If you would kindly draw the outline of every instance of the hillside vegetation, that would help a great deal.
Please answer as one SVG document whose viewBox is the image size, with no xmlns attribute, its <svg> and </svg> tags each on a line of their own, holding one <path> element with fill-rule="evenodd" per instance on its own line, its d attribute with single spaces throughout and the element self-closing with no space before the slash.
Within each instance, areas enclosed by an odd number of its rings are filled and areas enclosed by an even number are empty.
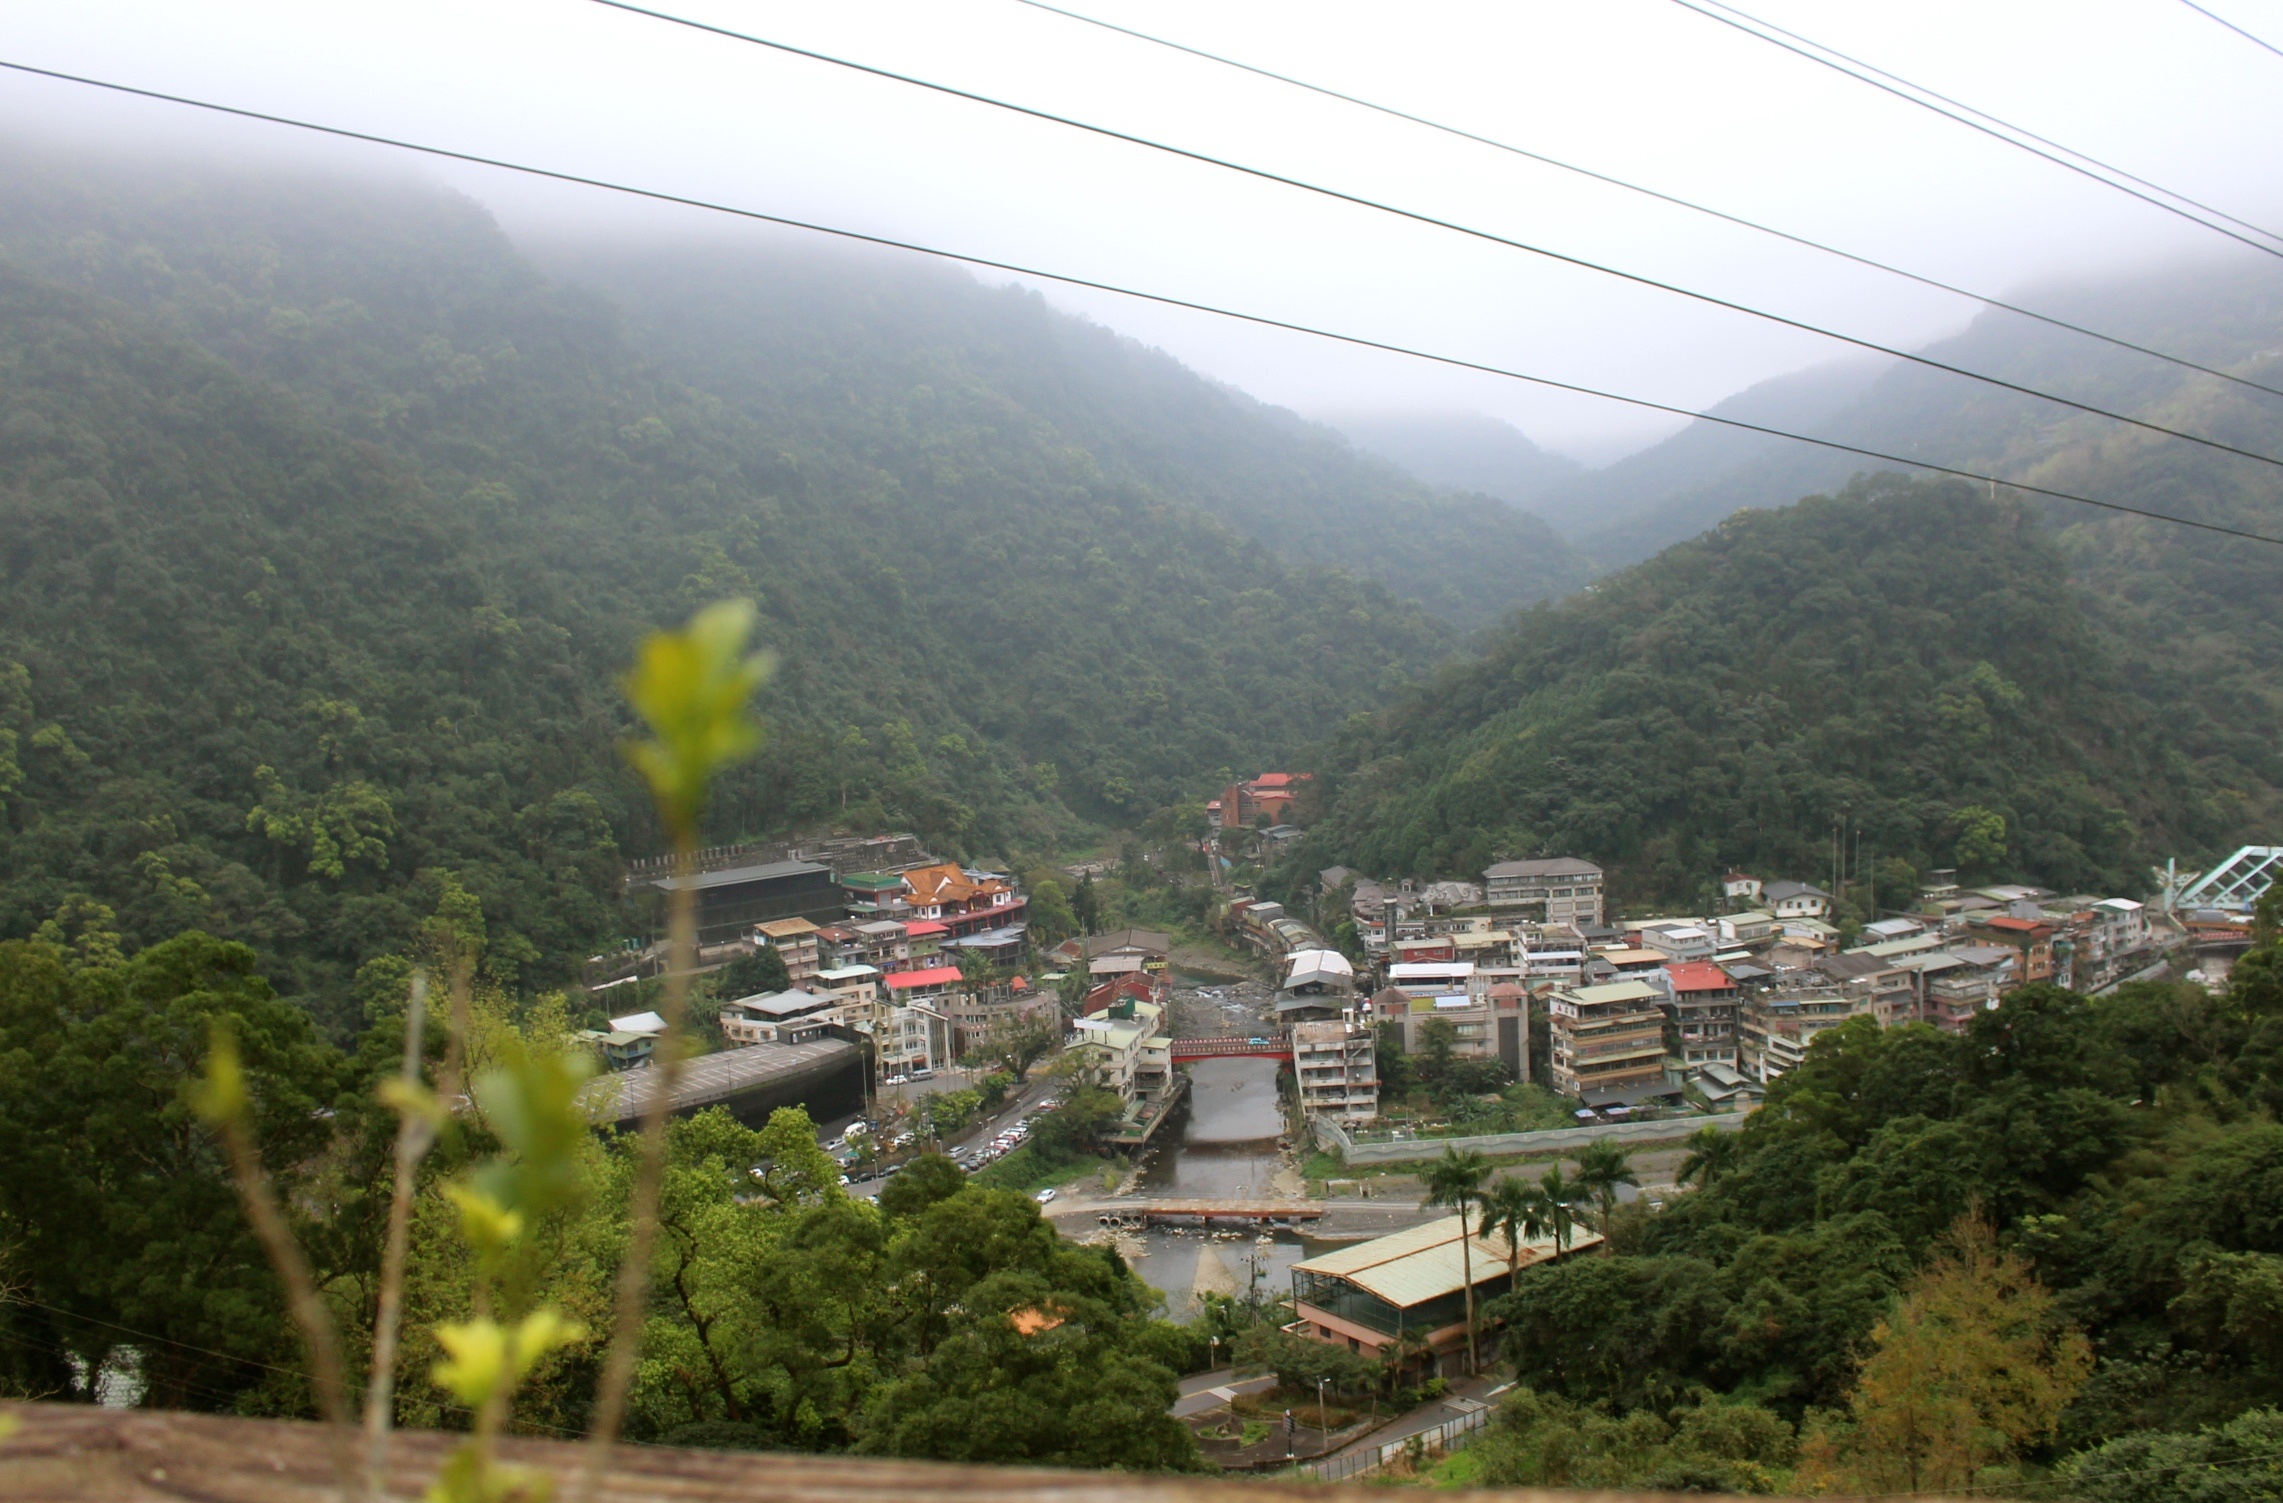
<svg viewBox="0 0 2283 1503">
<path fill-rule="evenodd" d="M 278 985 L 348 1027 L 354 968 L 403 942 L 452 879 L 482 900 L 496 969 L 546 981 L 621 932 L 614 882 L 621 858 L 658 849 L 615 751 L 624 724 L 612 678 L 641 632 L 724 595 L 755 597 L 779 668 L 764 701 L 770 744 L 713 802 L 716 839 L 829 823 L 912 828 L 951 855 L 1044 850 L 1083 821 L 1124 821 L 1214 773 L 1283 759 L 1447 654 L 1453 627 L 1345 568 L 1424 516 L 1473 525 L 1411 481 L 1027 298 L 959 281 L 767 254 L 691 300 L 727 310 L 707 339 L 547 279 L 470 203 L 422 188 L 14 157 L 0 225 L 0 934 L 141 946 L 189 925 L 252 944 Z M 1012 389 L 1026 347 L 1072 352 L 1036 389 Z"/>
<path fill-rule="evenodd" d="M 1505 855 L 1575 853 L 1611 864 L 1620 900 L 1695 899 L 1724 866 L 1809 875 L 1828 869 L 1832 821 L 1843 812 L 1867 855 L 2035 879 L 2065 889 L 2141 890 L 2150 858 L 2226 843 L 2275 792 L 2264 751 L 2237 757 L 2226 740 L 2153 713 L 2135 691 L 2136 662 L 2070 578 L 2062 549 L 2031 512 L 1963 486 L 1887 478 L 1777 512 L 1749 512 L 1561 603 L 1522 613 L 1473 661 L 1452 667 L 1378 720 L 1361 719 L 1341 735 L 1328 777 L 1329 815 L 1300 862 L 1396 873 L 1472 872 Z"/>
</svg>

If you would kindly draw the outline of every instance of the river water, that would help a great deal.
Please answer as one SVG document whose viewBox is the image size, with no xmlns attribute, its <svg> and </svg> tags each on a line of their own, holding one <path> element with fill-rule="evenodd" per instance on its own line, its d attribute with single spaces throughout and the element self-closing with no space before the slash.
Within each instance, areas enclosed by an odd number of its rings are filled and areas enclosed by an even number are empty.
<svg viewBox="0 0 2283 1503">
<path fill-rule="evenodd" d="M 1140 1193 L 1152 1197 L 1282 1199 L 1274 1180 L 1284 1165 L 1276 1140 L 1284 1125 L 1277 1087 L 1278 1060 L 1241 1058 L 1203 1059 L 1190 1066 L 1191 1086 L 1187 1101 L 1163 1132 L 1178 1135 L 1177 1141 L 1161 1140 L 1140 1180 Z M 1135 1271 L 1166 1296 L 1167 1315 L 1178 1321 L 1192 1320 L 1200 1308 L 1197 1294 L 1209 1291 L 1243 1297 L 1250 1289 L 1264 1299 L 1290 1290 L 1290 1266 L 1308 1255 L 1308 1243 L 1288 1232 L 1264 1240 L 1252 1232 L 1207 1232 L 1201 1229 L 1158 1228 L 1126 1243 Z"/>
</svg>

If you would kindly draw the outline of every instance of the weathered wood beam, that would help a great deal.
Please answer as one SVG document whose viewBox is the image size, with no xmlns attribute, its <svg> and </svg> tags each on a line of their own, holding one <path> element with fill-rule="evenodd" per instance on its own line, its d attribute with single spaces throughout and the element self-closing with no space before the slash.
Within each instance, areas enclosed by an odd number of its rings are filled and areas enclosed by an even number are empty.
<svg viewBox="0 0 2283 1503">
<path fill-rule="evenodd" d="M 313 1424 L 149 1410 L 113 1411 L 78 1405 L 26 1404 L 0 1407 L 21 1422 L 13 1436 L 0 1442 L 0 1503 L 338 1503 L 340 1486 L 320 1427 Z M 621 1445 L 597 1492 L 598 1503 L 1027 1503 L 1279 1503 L 1355 1494 L 1337 1485 L 980 1466 Z M 416 1431 L 399 1433 L 392 1442 L 389 1490 L 394 1499 L 419 1499 L 458 1435 Z M 517 1438 L 503 1442 L 504 1460 L 547 1470 L 567 1482 L 581 1454 L 577 1443 Z M 1493 1498 L 1521 1503 L 1640 1503 L 1654 1495 L 1510 1490 L 1439 1494 L 1455 1503 Z M 1714 1503 L 1699 1494 L 1685 1503 Z"/>
</svg>

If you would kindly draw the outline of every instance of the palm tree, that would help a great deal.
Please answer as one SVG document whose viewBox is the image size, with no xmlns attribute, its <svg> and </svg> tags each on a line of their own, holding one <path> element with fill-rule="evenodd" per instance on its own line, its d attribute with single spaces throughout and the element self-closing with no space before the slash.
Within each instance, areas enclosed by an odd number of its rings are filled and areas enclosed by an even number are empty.
<svg viewBox="0 0 2283 1503">
<path fill-rule="evenodd" d="M 1462 1273 L 1465 1283 L 1465 1313 L 1469 1371 L 1475 1371 L 1477 1361 L 1474 1306 L 1474 1289 L 1471 1273 L 1471 1239 L 1468 1232 L 1467 1213 L 1481 1199 L 1483 1187 L 1492 1169 L 1482 1155 L 1471 1150 L 1461 1153 L 1447 1146 L 1443 1158 L 1430 1163 L 1422 1178 L 1427 1192 L 1423 1205 L 1453 1207 L 1461 1223 Z"/>
<path fill-rule="evenodd" d="M 1740 1155 L 1741 1141 L 1735 1134 L 1706 1125 L 1688 1139 L 1688 1150 L 1675 1177 L 1682 1184 L 1694 1183 L 1700 1188 L 1710 1188 L 1716 1179 L 1733 1168 Z"/>
<path fill-rule="evenodd" d="M 1605 1239 L 1609 1236 L 1619 1185 L 1638 1186 L 1639 1181 L 1629 1162 L 1629 1155 L 1612 1140 L 1602 1139 L 1589 1144 L 1577 1156 L 1577 1186 L 1592 1197 L 1598 1208 L 1598 1226 Z M 1604 1254 L 1609 1251 L 1608 1243 L 1604 1240 Z"/>
<path fill-rule="evenodd" d="M 1540 1208 L 1541 1197 L 1537 1188 L 1520 1179 L 1507 1177 L 1492 1185 L 1482 1199 L 1481 1225 L 1484 1232 L 1495 1231 L 1508 1243 L 1509 1282 L 1510 1291 L 1518 1277 L 1520 1252 L 1523 1244 L 1545 1231 Z"/>
<path fill-rule="evenodd" d="M 1540 1214 L 1544 1217 L 1544 1227 L 1554 1238 L 1557 1257 L 1565 1252 L 1574 1230 L 1573 1203 L 1580 1189 L 1574 1183 L 1566 1180 L 1558 1164 L 1547 1170 L 1541 1179 L 1538 1192 Z"/>
</svg>

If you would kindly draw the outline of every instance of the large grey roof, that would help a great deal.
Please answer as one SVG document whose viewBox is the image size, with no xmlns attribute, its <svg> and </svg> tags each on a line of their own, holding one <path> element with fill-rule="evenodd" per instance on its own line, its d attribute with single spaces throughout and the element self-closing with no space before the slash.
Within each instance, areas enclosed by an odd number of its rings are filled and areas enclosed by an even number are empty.
<svg viewBox="0 0 2283 1503">
<path fill-rule="evenodd" d="M 1484 872 L 1485 878 L 1543 876 L 1559 876 L 1602 875 L 1602 869 L 1593 863 L 1576 858 L 1563 857 L 1511 861 L 1495 864 Z"/>
<path fill-rule="evenodd" d="M 782 861 L 768 864 L 699 873 L 688 879 L 673 877 L 656 879 L 652 885 L 663 890 L 677 890 L 685 885 L 698 890 L 772 880 L 812 873 L 830 874 L 830 868 L 814 863 L 799 861 Z"/>
<path fill-rule="evenodd" d="M 682 1112 L 727 1101 L 769 1084 L 827 1070 L 857 1053 L 855 1045 L 836 1038 L 791 1045 L 751 1045 L 702 1056 L 685 1062 L 671 1108 Z M 665 1075 L 662 1068 L 654 1064 L 637 1069 L 609 1074 L 588 1083 L 580 1093 L 581 1104 L 600 1122 L 625 1122 L 638 1118 Z"/>
</svg>

